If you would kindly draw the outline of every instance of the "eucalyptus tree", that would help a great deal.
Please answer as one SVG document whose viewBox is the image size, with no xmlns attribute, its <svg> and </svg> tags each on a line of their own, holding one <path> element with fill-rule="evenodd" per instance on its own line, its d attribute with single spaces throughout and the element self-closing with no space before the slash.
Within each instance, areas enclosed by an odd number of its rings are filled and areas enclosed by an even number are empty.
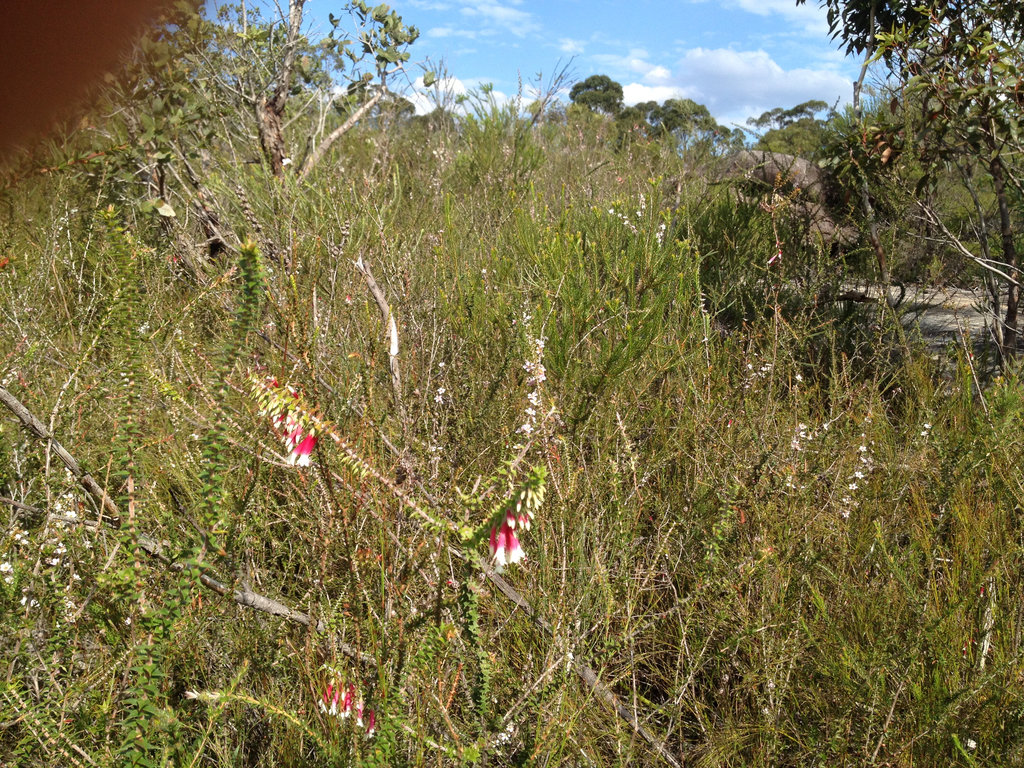
<svg viewBox="0 0 1024 768">
<path fill-rule="evenodd" d="M 613 116 L 619 113 L 623 107 L 623 90 L 621 84 L 613 80 L 606 75 L 593 75 L 585 80 L 574 84 L 570 90 L 569 97 L 572 102 L 596 111 Z"/>
<path fill-rule="evenodd" d="M 790 108 L 777 107 L 762 113 L 759 117 L 747 119 L 747 125 L 760 134 L 755 148 L 810 158 L 819 155 L 825 143 L 828 120 L 832 113 L 827 103 L 820 100 L 809 100 Z M 826 119 L 819 118 L 818 113 L 827 112 Z"/>
</svg>

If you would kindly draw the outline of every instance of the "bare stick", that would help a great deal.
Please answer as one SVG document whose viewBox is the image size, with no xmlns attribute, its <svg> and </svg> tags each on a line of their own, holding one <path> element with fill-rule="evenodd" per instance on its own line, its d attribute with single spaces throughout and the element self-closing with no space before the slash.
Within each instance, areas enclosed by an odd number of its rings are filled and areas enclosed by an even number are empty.
<svg viewBox="0 0 1024 768">
<path fill-rule="evenodd" d="M 672 768 L 681 768 L 681 763 L 658 738 L 644 727 L 630 710 L 620 702 L 613 692 L 600 680 L 596 671 L 584 662 L 574 658 L 572 662 L 573 669 L 592 692 L 618 715 L 662 757 Z M 534 623 L 548 634 L 554 637 L 554 631 L 550 623 L 536 612 L 530 603 L 509 583 L 485 562 L 480 562 L 481 569 L 487 578 L 510 600 L 524 610 Z M 456 556 L 463 559 L 467 556 L 451 547 L 450 552 Z"/>
<path fill-rule="evenodd" d="M 94 493 L 112 513 L 111 517 L 103 516 L 103 521 L 115 527 L 120 524 L 120 512 L 114 503 L 90 476 L 82 471 L 77 461 L 53 437 L 42 423 L 16 398 L 0 386 L 0 401 L 40 438 L 49 441 L 56 453 L 89 492 Z M 246 589 L 236 590 L 207 573 L 201 573 L 198 580 L 206 587 L 223 596 L 230 596 L 236 604 L 307 626 L 318 633 L 327 633 L 327 627 L 323 621 L 315 622 L 310 615 L 293 609 L 282 603 Z M 622 704 L 611 690 L 600 680 L 596 671 L 584 662 L 573 659 L 573 669 L 592 692 L 626 722 L 673 768 L 681 768 L 681 763 L 658 738 L 643 726 L 632 712 Z M 553 628 L 518 591 L 485 562 L 480 562 L 481 569 L 487 579 L 493 583 L 503 595 L 525 611 L 533 622 L 549 635 L 554 636 Z M 141 533 L 136 536 L 138 547 L 176 572 L 186 567 L 181 563 L 173 563 L 165 556 L 163 544 L 151 537 Z M 376 666 L 374 657 L 360 652 L 349 644 L 339 642 L 338 647 L 345 655 L 368 666 Z M 448 550 L 459 559 L 466 559 L 467 555 L 451 546 Z M 91 486 L 82 481 L 83 476 L 91 481 Z M 390 490 L 398 492 L 397 488 L 389 485 Z M 397 347 L 397 330 L 394 337 Z"/>
<path fill-rule="evenodd" d="M 100 504 L 101 510 L 105 510 L 110 515 L 103 520 L 115 527 L 120 527 L 120 513 L 116 505 L 106 492 L 89 473 L 85 472 L 73 456 L 54 438 L 45 425 L 26 408 L 20 401 L 4 388 L 0 386 L 0 400 L 19 420 L 27 428 L 39 438 L 47 442 L 68 469 L 90 495 Z"/>
<path fill-rule="evenodd" d="M 356 269 L 364 276 L 369 290 L 376 302 L 383 318 L 389 338 L 389 365 L 395 401 L 404 432 L 406 428 L 406 419 L 403 401 L 399 363 L 398 361 L 399 343 L 397 325 L 392 311 L 383 292 L 375 280 L 369 267 L 360 256 L 355 263 Z"/>
<path fill-rule="evenodd" d="M 999 276 L 1014 286 L 1020 287 L 1020 283 L 1011 276 L 994 266 L 997 262 L 979 257 L 973 253 L 954 235 L 950 231 L 930 207 L 922 202 L 918 201 L 918 205 L 926 219 L 941 230 L 948 242 L 962 255 L 972 260 L 985 269 Z"/>
</svg>

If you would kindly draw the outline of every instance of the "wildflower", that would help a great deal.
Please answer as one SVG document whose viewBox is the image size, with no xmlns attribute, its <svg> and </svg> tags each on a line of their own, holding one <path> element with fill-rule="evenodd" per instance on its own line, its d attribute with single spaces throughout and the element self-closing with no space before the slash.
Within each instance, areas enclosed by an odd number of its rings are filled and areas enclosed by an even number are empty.
<svg viewBox="0 0 1024 768">
<path fill-rule="evenodd" d="M 372 737 L 375 731 L 375 711 L 372 709 L 367 709 L 366 739 Z"/>
<path fill-rule="evenodd" d="M 355 695 L 355 686 L 350 683 L 347 687 L 340 711 L 337 715 L 341 718 L 346 718 L 350 715 Z"/>
<path fill-rule="evenodd" d="M 337 714 L 337 707 L 339 699 L 340 687 L 335 690 L 332 684 L 328 684 L 319 706 L 321 712 L 327 713 L 333 716 Z"/>
<path fill-rule="evenodd" d="M 356 717 L 356 724 L 360 727 L 364 726 L 363 718 L 364 708 L 364 703 L 361 695 L 355 705 Z"/>
<path fill-rule="evenodd" d="M 490 538 L 490 549 L 492 558 L 499 569 L 509 564 L 514 564 L 525 558 L 525 553 L 507 517 L 505 522 L 498 526 L 492 528 Z"/>
<path fill-rule="evenodd" d="M 303 466 L 309 466 L 312 452 L 316 445 L 317 439 L 312 433 L 303 437 L 303 439 L 292 448 L 291 452 L 287 458 L 287 462 L 292 465 Z"/>
</svg>

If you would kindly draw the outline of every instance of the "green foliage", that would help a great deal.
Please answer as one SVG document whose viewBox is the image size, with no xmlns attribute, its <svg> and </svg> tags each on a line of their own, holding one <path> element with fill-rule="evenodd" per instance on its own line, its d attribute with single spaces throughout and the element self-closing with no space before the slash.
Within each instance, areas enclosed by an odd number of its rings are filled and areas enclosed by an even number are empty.
<svg viewBox="0 0 1024 768">
<path fill-rule="evenodd" d="M 743 146 L 742 132 L 719 125 L 710 114 L 707 108 L 689 99 L 669 99 L 660 105 L 653 101 L 640 103 L 620 110 L 616 117 L 624 133 L 638 130 L 652 137 L 670 137 L 681 152 L 699 148 L 705 151 L 725 151 Z"/>
<path fill-rule="evenodd" d="M 748 125 L 760 132 L 755 148 L 808 158 L 816 158 L 821 155 L 822 149 L 832 131 L 828 121 L 832 115 L 827 103 L 819 100 L 811 100 L 787 109 L 777 107 L 747 121 Z M 817 118 L 817 114 L 828 109 L 830 113 L 825 119 Z"/>
<path fill-rule="evenodd" d="M 584 80 L 573 85 L 569 94 L 570 100 L 574 103 L 605 114 L 613 116 L 621 112 L 623 105 L 623 92 L 621 84 L 604 75 L 593 75 Z"/>
</svg>

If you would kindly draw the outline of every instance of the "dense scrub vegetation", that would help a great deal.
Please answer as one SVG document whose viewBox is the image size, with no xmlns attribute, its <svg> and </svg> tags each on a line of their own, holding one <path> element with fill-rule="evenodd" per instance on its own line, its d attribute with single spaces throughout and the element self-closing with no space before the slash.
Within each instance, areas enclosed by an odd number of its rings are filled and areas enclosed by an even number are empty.
<svg viewBox="0 0 1024 768">
<path fill-rule="evenodd" d="M 413 31 L 374 8 L 356 19 L 392 39 L 372 38 L 371 76 L 331 103 L 324 49 L 253 21 L 177 19 L 81 124 L 11 165 L 0 194 L 0 391 L 14 417 L 0 420 L 0 763 L 15 765 L 1020 765 L 1024 748 L 1023 397 L 1013 358 L 974 359 L 962 345 L 935 360 L 889 306 L 839 301 L 845 281 L 875 274 L 866 221 L 863 245 L 837 255 L 785 215 L 785 194 L 740 197 L 719 174 L 724 150 L 656 135 L 623 136 L 614 118 L 552 103 L 499 105 L 480 93 L 467 113 L 410 117 L 399 101 L 380 97 L 311 164 L 312 150 L 258 141 L 282 92 L 284 125 L 322 141 L 366 104 Z M 871 177 L 877 214 L 896 273 L 922 276 L 909 257 L 898 185 Z M 841 147 L 854 136 L 852 115 L 837 117 L 829 139 Z M 279 79 L 290 48 L 304 75 Z M 981 212 L 997 205 L 990 185 L 975 198 Z M 951 195 L 932 206 L 946 214 L 964 201 Z M 70 468 L 50 435 L 78 461 Z"/>
</svg>

